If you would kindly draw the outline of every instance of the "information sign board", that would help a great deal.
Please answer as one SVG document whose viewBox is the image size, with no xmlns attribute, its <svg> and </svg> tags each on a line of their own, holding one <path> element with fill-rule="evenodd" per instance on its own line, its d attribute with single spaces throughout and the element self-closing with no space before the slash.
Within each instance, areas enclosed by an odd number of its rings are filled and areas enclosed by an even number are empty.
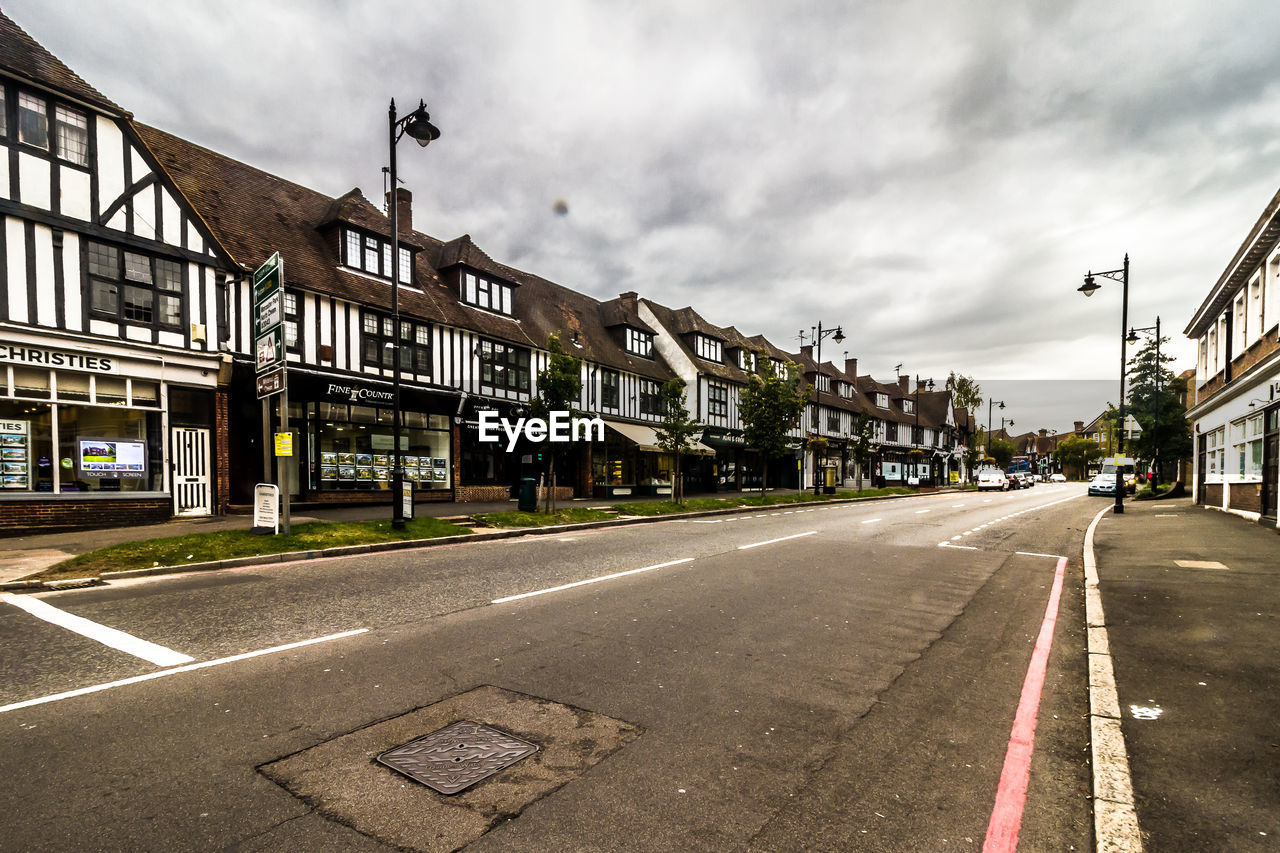
<svg viewBox="0 0 1280 853">
<path fill-rule="evenodd" d="M 257 396 L 260 400 L 278 393 L 284 389 L 285 368 L 281 366 L 257 375 L 256 380 Z"/>
<path fill-rule="evenodd" d="M 275 484 L 259 483 L 255 485 L 254 500 L 254 522 L 253 533 L 270 533 L 275 536 L 279 531 L 279 520 L 280 490 Z"/>
<path fill-rule="evenodd" d="M 282 329 L 278 326 L 266 334 L 257 337 L 255 343 L 256 369 L 259 373 L 282 365 L 284 361 L 284 350 Z"/>
<path fill-rule="evenodd" d="M 289 432 L 278 432 L 274 434 L 274 440 L 275 454 L 277 457 L 293 455 L 293 435 Z"/>
</svg>

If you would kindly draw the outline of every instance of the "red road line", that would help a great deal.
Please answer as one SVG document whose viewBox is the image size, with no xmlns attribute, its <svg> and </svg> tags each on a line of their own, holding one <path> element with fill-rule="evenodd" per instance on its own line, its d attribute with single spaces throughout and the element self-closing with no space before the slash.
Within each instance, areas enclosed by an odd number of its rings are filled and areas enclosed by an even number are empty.
<svg viewBox="0 0 1280 853">
<path fill-rule="evenodd" d="M 983 853 L 1012 853 L 1016 851 L 1019 831 L 1026 797 L 1038 710 L 1057 618 L 1067 559 L 1061 556 L 1057 564 L 1054 582 L 1043 621 L 1024 683 L 983 848 Z"/>
</svg>

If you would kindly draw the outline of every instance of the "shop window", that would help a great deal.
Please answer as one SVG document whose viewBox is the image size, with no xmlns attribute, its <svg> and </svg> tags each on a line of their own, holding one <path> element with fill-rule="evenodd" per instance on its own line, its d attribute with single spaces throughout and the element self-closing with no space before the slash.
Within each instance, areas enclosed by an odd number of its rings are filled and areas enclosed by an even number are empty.
<svg viewBox="0 0 1280 853">
<path fill-rule="evenodd" d="M 1263 466 L 1263 415 L 1260 413 L 1230 425 L 1231 451 L 1231 474 L 1239 480 L 1252 481 L 1261 479 Z"/>
<path fill-rule="evenodd" d="M 604 369 L 601 373 L 601 408 L 615 409 L 619 408 L 620 392 L 620 373 L 614 370 Z"/>
<path fill-rule="evenodd" d="M 321 403 L 316 406 L 316 444 L 319 453 L 317 479 L 320 490 L 389 490 L 395 458 L 392 412 L 371 407 Z M 414 483 L 418 489 L 448 489 L 451 484 L 451 433 L 447 430 L 420 428 L 432 424 L 431 417 L 423 413 L 404 412 L 400 456 L 406 479 Z"/>
<path fill-rule="evenodd" d="M 62 492 L 91 491 L 129 492 L 134 491 L 160 491 L 162 482 L 160 413 L 103 407 L 60 405 L 58 409 L 59 446 L 57 455 Z"/>
<path fill-rule="evenodd" d="M 51 440 L 51 417 L 52 407 L 47 404 L 37 404 L 0 401 L 0 493 L 7 493 L 28 491 L 52 492 L 54 485 L 53 479 L 55 462 Z"/>
<path fill-rule="evenodd" d="M 104 244 L 88 242 L 85 250 L 91 313 L 102 318 L 176 330 L 181 330 L 183 323 L 183 311 L 181 265 L 168 259 L 155 258 Z"/>
<path fill-rule="evenodd" d="M 169 385 L 169 420 L 171 425 L 210 427 L 213 422 L 213 392 L 208 390 Z"/>
</svg>

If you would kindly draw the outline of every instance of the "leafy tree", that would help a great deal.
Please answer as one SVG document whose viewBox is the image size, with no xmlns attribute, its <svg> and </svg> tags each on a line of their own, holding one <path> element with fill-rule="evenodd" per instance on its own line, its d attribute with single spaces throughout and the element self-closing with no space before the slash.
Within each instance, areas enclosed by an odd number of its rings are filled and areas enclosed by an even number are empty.
<svg viewBox="0 0 1280 853">
<path fill-rule="evenodd" d="M 1058 443 L 1056 451 L 1057 459 L 1064 469 L 1073 468 L 1077 470 L 1082 478 L 1088 463 L 1102 455 L 1102 450 L 1099 444 L 1095 440 L 1076 436 L 1071 436 Z"/>
<path fill-rule="evenodd" d="M 680 504 L 684 503 L 683 481 L 681 471 L 681 455 L 692 447 L 692 441 L 702 430 L 702 426 L 690 413 L 685 404 L 684 383 L 678 378 L 672 378 L 662 385 L 660 391 L 663 419 L 654 431 L 661 449 L 672 456 L 674 461 L 673 476 L 673 499 Z"/>
<path fill-rule="evenodd" d="M 1177 359 L 1163 353 L 1156 359 L 1156 341 L 1150 340 L 1130 361 L 1128 370 L 1131 383 L 1127 409 L 1141 428 L 1141 434 L 1130 443 L 1131 456 L 1153 461 L 1157 479 L 1160 480 L 1160 467 L 1190 457 L 1192 453 L 1192 438 L 1184 407 L 1179 397 L 1185 388 L 1164 365 Z M 1161 344 L 1167 344 L 1170 338 L 1162 337 Z"/>
<path fill-rule="evenodd" d="M 749 374 L 747 387 L 740 393 L 738 405 L 746 443 L 761 454 L 764 464 L 762 475 L 762 492 L 767 489 L 768 462 L 789 452 L 788 432 L 797 426 L 809 400 L 810 389 L 803 384 L 799 366 L 793 363 L 786 363 L 783 374 L 777 371 L 770 360 L 765 360 L 760 374 Z"/>
<path fill-rule="evenodd" d="M 980 387 L 973 378 L 959 375 L 952 371 L 946 380 L 945 387 L 952 395 L 952 404 L 971 413 L 983 403 L 983 397 Z"/>
<path fill-rule="evenodd" d="M 987 453 L 996 460 L 996 464 L 1002 469 L 1007 469 L 1016 453 L 1016 449 L 1013 443 L 1004 439 L 993 436 L 988 446 Z"/>
<path fill-rule="evenodd" d="M 860 490 L 863 478 L 868 463 L 876 450 L 874 439 L 875 419 L 866 413 L 859 413 L 854 416 L 847 443 L 848 451 L 858 469 L 858 486 Z"/>
<path fill-rule="evenodd" d="M 529 410 L 532 417 L 548 418 L 553 411 L 568 411 L 571 418 L 580 414 L 573 404 L 580 399 L 582 390 L 581 369 L 581 360 L 564 352 L 557 334 L 553 333 L 549 335 L 547 347 L 550 355 L 547 368 L 537 375 L 538 395 L 530 400 Z M 546 446 L 547 450 L 548 470 L 545 508 L 547 512 L 554 512 L 556 508 L 555 492 L 556 488 L 555 463 L 559 448 L 556 443 L 548 442 Z"/>
</svg>

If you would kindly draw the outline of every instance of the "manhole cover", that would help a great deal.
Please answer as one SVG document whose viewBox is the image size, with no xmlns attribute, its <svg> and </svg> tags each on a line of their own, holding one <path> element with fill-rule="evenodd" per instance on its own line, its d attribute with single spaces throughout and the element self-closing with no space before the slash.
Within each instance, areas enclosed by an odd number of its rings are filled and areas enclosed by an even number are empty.
<svg viewBox="0 0 1280 853">
<path fill-rule="evenodd" d="M 378 762 L 443 794 L 455 794 L 498 772 L 537 751 L 536 745 L 494 728 L 468 721 L 459 721 L 435 732 L 418 738 L 377 756 Z"/>
</svg>

